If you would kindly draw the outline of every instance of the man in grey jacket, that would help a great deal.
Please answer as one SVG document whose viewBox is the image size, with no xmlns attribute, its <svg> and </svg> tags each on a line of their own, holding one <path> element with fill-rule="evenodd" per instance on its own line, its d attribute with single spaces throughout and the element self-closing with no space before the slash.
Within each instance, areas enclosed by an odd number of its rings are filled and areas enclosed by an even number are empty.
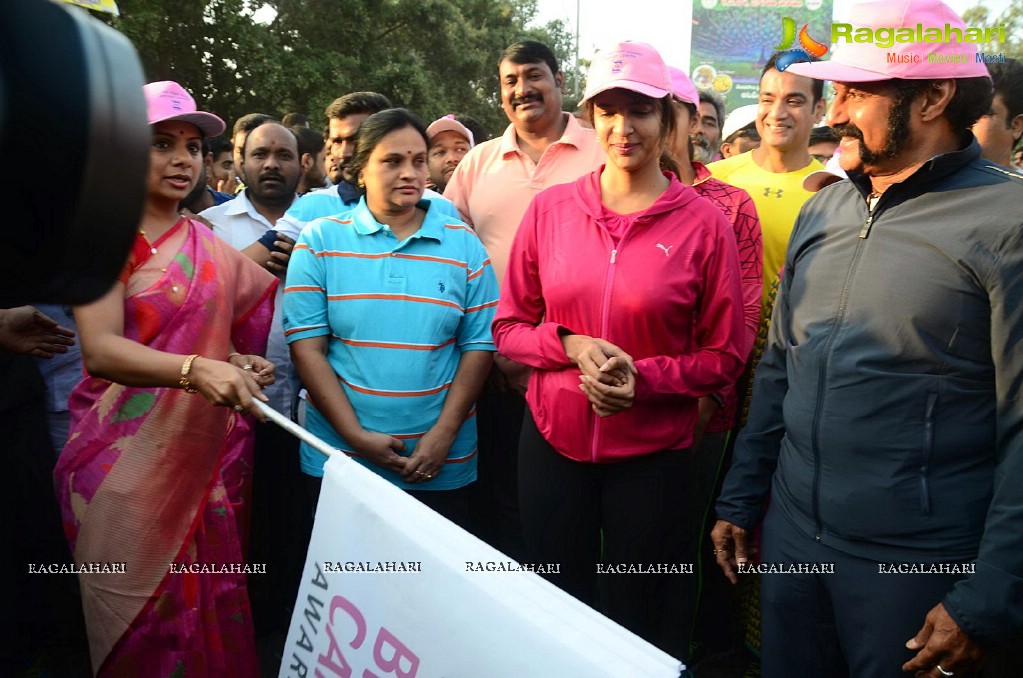
<svg viewBox="0 0 1023 678">
<path fill-rule="evenodd" d="M 761 578 L 762 676 L 831 675 L 948 677 L 975 669 L 985 650 L 1019 636 L 1023 627 L 1023 235 L 1023 180 L 983 158 L 969 128 L 991 105 L 991 84 L 971 42 L 898 42 L 891 46 L 838 40 L 831 61 L 791 65 L 795 74 L 833 81 L 837 93 L 827 120 L 841 138 L 841 164 L 851 178 L 825 187 L 804 205 L 791 238 L 767 347 L 757 372 L 750 414 L 719 500 L 713 537 L 718 561 L 733 583 L 743 571 L 772 572 Z M 858 26 L 890 30 L 965 29 L 962 20 L 938 0 L 889 0 L 857 5 Z M 753 565 L 752 530 L 763 521 L 761 563 Z"/>
</svg>

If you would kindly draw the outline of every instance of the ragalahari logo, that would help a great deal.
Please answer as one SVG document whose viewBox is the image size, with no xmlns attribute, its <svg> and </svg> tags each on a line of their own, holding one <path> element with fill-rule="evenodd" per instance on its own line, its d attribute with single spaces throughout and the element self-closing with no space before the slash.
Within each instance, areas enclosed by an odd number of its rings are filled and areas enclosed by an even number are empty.
<svg viewBox="0 0 1023 678">
<path fill-rule="evenodd" d="M 783 17 L 783 36 L 781 41 L 774 49 L 781 52 L 776 61 L 776 67 L 779 72 L 783 72 L 792 64 L 812 61 L 812 58 L 820 58 L 828 52 L 828 47 L 810 37 L 808 33 L 808 24 L 804 25 L 798 34 L 798 38 L 800 47 L 792 49 L 791 48 L 796 39 L 796 21 L 789 17 Z"/>
</svg>

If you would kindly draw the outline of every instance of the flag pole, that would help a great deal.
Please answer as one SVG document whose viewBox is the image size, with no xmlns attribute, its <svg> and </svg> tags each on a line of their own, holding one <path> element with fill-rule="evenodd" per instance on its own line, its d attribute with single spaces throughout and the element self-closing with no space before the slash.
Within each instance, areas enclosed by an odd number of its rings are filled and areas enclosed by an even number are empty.
<svg viewBox="0 0 1023 678">
<path fill-rule="evenodd" d="M 330 457 L 339 451 L 317 437 L 261 401 L 253 399 L 253 401 L 259 410 L 270 420 L 326 456 Z"/>
</svg>

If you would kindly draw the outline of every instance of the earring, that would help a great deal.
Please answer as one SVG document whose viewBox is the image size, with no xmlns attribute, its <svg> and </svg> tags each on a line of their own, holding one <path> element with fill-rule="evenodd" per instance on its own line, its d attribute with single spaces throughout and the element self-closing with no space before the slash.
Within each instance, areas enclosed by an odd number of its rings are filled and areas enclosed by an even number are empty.
<svg viewBox="0 0 1023 678">
<path fill-rule="evenodd" d="M 358 187 L 363 190 L 365 189 L 365 185 L 364 181 L 361 177 L 357 179 L 357 183 Z"/>
</svg>

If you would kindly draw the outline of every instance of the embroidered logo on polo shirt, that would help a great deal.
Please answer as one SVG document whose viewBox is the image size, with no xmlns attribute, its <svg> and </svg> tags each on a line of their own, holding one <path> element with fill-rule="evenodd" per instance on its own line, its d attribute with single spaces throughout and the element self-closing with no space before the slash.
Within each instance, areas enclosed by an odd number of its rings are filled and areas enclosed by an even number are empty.
<svg viewBox="0 0 1023 678">
<path fill-rule="evenodd" d="M 671 249 L 675 246 L 667 246 L 667 247 L 660 243 L 656 243 L 656 247 L 661 249 L 664 251 L 666 258 L 670 253 L 670 249 Z"/>
<path fill-rule="evenodd" d="M 443 281 L 439 281 L 438 284 L 438 288 L 441 293 L 444 293 L 446 289 L 445 285 Z"/>
</svg>

